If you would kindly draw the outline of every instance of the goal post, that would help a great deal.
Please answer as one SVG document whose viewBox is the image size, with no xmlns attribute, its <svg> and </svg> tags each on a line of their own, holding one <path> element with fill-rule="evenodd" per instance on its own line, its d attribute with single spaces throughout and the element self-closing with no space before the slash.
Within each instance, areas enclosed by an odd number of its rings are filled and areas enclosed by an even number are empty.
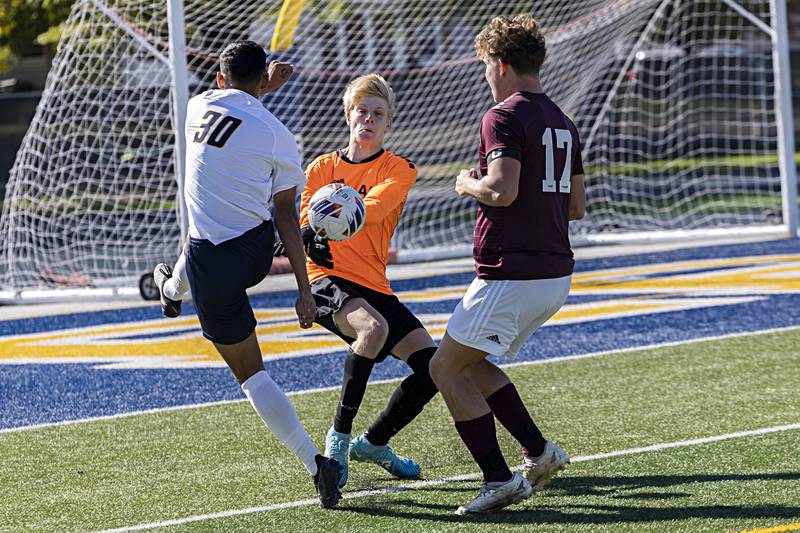
<svg viewBox="0 0 800 533">
<path fill-rule="evenodd" d="M 184 196 L 186 140 L 182 133 L 185 128 L 187 108 L 189 97 L 189 79 L 186 61 L 186 35 L 184 19 L 184 0 L 168 0 L 168 15 L 170 64 L 172 76 L 172 112 L 175 128 L 174 143 L 175 175 L 177 187 L 176 196 L 176 202 L 179 207 L 180 230 L 181 240 L 187 238 L 189 225 L 187 209 Z M 176 252 L 181 249 L 177 247 Z"/>
<path fill-rule="evenodd" d="M 772 23 L 771 33 L 773 62 L 776 72 L 775 92 L 778 136 L 778 153 L 781 175 L 782 207 L 783 219 L 789 237 L 796 237 L 798 233 L 798 194 L 797 167 L 795 153 L 794 130 L 788 30 L 788 18 L 785 0 L 770 0 Z"/>
<path fill-rule="evenodd" d="M 270 59 L 290 60 L 296 73 L 282 89 L 264 99 L 267 107 L 296 135 L 306 164 L 322 153 L 346 146 L 348 134 L 342 114 L 341 95 L 348 80 L 368 72 L 381 72 L 395 89 L 399 108 L 385 146 L 415 163 L 419 178 L 409 195 L 392 244 L 401 262 L 470 254 L 476 206 L 452 191 L 458 169 L 476 166 L 479 118 L 494 104 L 473 47 L 475 33 L 494 16 L 529 12 L 541 20 L 549 51 L 541 74 L 546 93 L 573 118 L 581 135 L 588 201 L 586 218 L 570 225 L 574 244 L 665 238 L 695 239 L 710 235 L 796 235 L 798 216 L 785 3 L 780 0 L 160 0 L 77 0 L 63 32 L 40 104 L 12 168 L 0 216 L 0 300 L 44 290 L 134 292 L 138 277 L 159 262 L 172 262 L 186 233 L 186 210 L 181 207 L 184 147 L 182 134 L 187 98 L 213 87 L 219 50 L 231 39 L 252 39 L 271 49 Z"/>
</svg>

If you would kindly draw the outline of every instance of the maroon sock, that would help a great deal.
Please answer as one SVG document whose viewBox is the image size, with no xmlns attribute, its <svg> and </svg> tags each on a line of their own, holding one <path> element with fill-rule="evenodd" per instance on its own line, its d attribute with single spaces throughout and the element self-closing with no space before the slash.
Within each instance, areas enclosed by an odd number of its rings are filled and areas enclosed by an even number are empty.
<svg viewBox="0 0 800 533">
<path fill-rule="evenodd" d="M 509 481 L 512 475 L 500 450 L 496 435 L 496 429 L 492 413 L 488 413 L 476 419 L 465 421 L 456 421 L 455 426 L 458 433 L 482 471 L 485 482 Z"/>
<path fill-rule="evenodd" d="M 494 415 L 500 422 L 526 450 L 526 456 L 537 457 L 544 453 L 546 442 L 541 432 L 532 419 L 513 384 L 509 383 L 491 395 L 486 400 Z"/>
</svg>

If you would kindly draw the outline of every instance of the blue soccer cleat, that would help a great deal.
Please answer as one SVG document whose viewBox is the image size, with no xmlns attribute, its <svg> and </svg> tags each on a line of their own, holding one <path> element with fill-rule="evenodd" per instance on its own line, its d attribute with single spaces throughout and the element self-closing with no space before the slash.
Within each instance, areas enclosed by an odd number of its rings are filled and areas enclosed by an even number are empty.
<svg viewBox="0 0 800 533">
<path fill-rule="evenodd" d="M 325 451 L 324 455 L 337 461 L 339 465 L 339 488 L 344 487 L 348 479 L 348 456 L 351 434 L 347 434 L 338 432 L 331 426 L 326 436 Z"/>
<path fill-rule="evenodd" d="M 417 479 L 420 475 L 420 466 L 411 459 L 400 457 L 387 445 L 374 445 L 369 442 L 365 435 L 362 434 L 350 443 L 349 456 L 353 461 L 375 463 L 383 468 L 392 475 L 400 479 Z"/>
</svg>

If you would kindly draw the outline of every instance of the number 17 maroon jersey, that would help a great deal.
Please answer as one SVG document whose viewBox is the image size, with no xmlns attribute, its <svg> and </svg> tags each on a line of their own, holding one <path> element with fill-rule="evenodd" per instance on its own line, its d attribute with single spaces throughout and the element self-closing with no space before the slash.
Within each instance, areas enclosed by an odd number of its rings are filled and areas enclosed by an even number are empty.
<svg viewBox="0 0 800 533">
<path fill-rule="evenodd" d="M 574 262 L 568 234 L 571 176 L 583 174 L 579 135 L 574 124 L 549 97 L 542 93 L 517 92 L 485 113 L 481 126 L 479 157 L 481 175 L 486 175 L 489 162 L 498 157 L 513 157 L 521 162 L 518 196 L 509 207 L 496 207 L 480 204 L 476 222 L 473 252 L 478 277 L 484 279 L 545 279 L 562 277 L 572 274 Z"/>
</svg>

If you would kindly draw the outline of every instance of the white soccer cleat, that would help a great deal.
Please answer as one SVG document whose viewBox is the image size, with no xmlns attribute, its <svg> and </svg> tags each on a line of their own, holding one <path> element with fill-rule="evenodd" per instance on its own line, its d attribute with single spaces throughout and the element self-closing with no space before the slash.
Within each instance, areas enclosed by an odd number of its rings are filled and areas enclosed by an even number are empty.
<svg viewBox="0 0 800 533">
<path fill-rule="evenodd" d="M 485 483 L 482 485 L 478 496 L 468 504 L 459 507 L 454 513 L 458 515 L 463 515 L 475 513 L 483 513 L 495 511 L 518 502 L 529 497 L 532 493 L 532 488 L 529 482 L 518 473 L 514 473 L 510 481 L 503 483 Z"/>
<path fill-rule="evenodd" d="M 539 492 L 543 490 L 553 477 L 566 467 L 571 462 L 568 453 L 556 444 L 548 441 L 542 455 L 536 458 L 524 457 L 523 474 L 530 483 L 534 492 Z"/>
</svg>

